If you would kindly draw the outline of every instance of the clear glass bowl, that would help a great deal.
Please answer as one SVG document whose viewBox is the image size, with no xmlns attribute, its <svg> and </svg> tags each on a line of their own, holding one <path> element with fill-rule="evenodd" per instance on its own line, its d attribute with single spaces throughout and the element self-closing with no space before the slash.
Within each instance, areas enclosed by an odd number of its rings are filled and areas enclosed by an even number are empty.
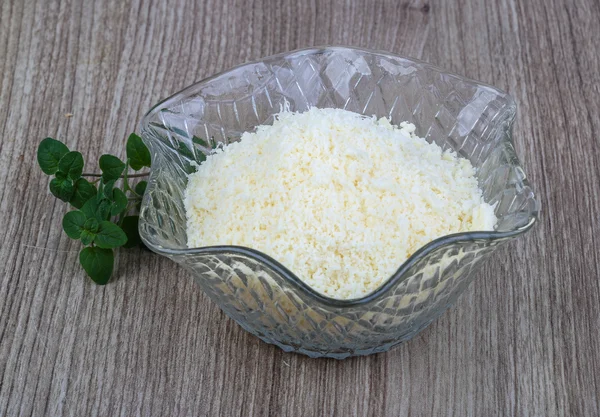
<svg viewBox="0 0 600 417">
<path fill-rule="evenodd" d="M 139 227 L 143 241 L 150 249 L 173 260 L 188 269 L 206 294 L 247 331 L 284 349 L 316 357 L 342 358 L 381 352 L 414 336 L 454 303 L 475 277 L 476 267 L 497 247 L 529 230 L 536 221 L 538 205 L 511 143 L 511 130 L 516 107 L 511 97 L 495 88 L 444 71 L 425 63 L 382 52 L 344 47 L 320 47 L 289 52 L 239 66 L 194 84 L 153 107 L 141 121 L 142 137 L 151 150 L 153 164 L 149 184 L 142 205 Z M 186 244 L 186 220 L 183 198 L 187 177 L 199 155 L 211 153 L 210 142 L 226 144 L 239 139 L 243 132 L 252 130 L 258 125 L 270 123 L 286 100 L 293 111 L 303 111 L 312 106 L 342 108 L 366 115 L 387 116 L 395 123 L 408 121 L 416 125 L 418 135 L 438 144 L 445 149 L 450 148 L 469 159 L 475 167 L 486 201 L 496 205 L 497 226 L 495 231 L 454 234 L 436 239 L 413 254 L 380 288 L 363 298 L 348 300 L 331 299 L 315 292 L 290 270 L 264 253 L 246 247 L 216 246 L 189 249 Z"/>
</svg>

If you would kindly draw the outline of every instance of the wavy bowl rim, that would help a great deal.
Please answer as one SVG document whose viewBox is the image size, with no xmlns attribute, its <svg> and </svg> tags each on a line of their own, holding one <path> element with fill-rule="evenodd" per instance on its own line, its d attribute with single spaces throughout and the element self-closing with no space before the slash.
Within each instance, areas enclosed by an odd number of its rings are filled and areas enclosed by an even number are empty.
<svg viewBox="0 0 600 417">
<path fill-rule="evenodd" d="M 351 299 L 340 299 L 329 297 L 316 291 L 285 266 L 270 256 L 258 250 L 243 246 L 227 245 L 220 245 L 181 249 L 166 248 L 151 244 L 143 232 L 142 225 L 147 221 L 140 215 L 139 230 L 142 241 L 151 250 L 161 255 L 171 258 L 184 255 L 245 255 L 265 265 L 280 275 L 291 284 L 319 303 L 340 308 L 357 306 L 367 304 L 385 295 L 388 290 L 405 279 L 404 275 L 416 263 L 438 248 L 451 244 L 478 240 L 493 241 L 514 238 L 529 231 L 539 219 L 539 201 L 534 193 L 532 198 L 537 206 L 530 216 L 527 224 L 516 229 L 507 231 L 476 231 L 451 234 L 439 237 L 422 246 L 401 264 L 397 270 L 376 289 L 364 296 Z M 186 95 L 187 92 L 235 70 L 270 60 L 298 55 L 306 55 L 339 50 L 356 51 L 408 61 L 435 70 L 441 74 L 453 76 L 463 81 L 489 88 L 505 96 L 509 103 L 514 104 L 514 99 L 507 93 L 491 85 L 465 77 L 420 60 L 374 49 L 336 45 L 303 48 L 272 55 L 228 68 L 192 84 L 154 105 L 143 117 L 140 123 L 141 134 L 147 131 L 148 122 L 157 110 L 164 108 L 166 104 Z M 146 194 L 152 191 L 156 171 L 151 168 Z M 523 169 L 520 159 L 515 155 L 515 165 Z M 527 176 L 524 171 L 523 183 L 528 184 Z M 143 198 L 141 213 L 148 200 Z M 512 145 L 510 134 L 506 141 Z"/>
</svg>

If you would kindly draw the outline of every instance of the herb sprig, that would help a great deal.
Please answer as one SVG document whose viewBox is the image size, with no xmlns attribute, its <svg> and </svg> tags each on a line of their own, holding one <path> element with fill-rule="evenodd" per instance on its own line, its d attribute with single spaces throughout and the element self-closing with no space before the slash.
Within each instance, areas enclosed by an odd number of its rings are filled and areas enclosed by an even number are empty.
<svg viewBox="0 0 600 417">
<path fill-rule="evenodd" d="M 106 154 L 101 156 L 99 160 L 100 173 L 84 173 L 84 159 L 80 152 L 70 151 L 64 143 L 52 138 L 43 139 L 38 147 L 37 158 L 41 170 L 46 174 L 53 177 L 49 184 L 50 192 L 62 201 L 67 202 L 77 210 L 68 211 L 63 218 L 62 225 L 65 232 L 71 239 L 80 240 L 84 246 L 79 255 L 80 264 L 92 280 L 99 285 L 107 284 L 112 274 L 114 266 L 114 249 L 121 247 L 128 248 L 143 245 L 138 232 L 138 213 L 142 197 L 148 184 L 144 179 L 133 186 L 129 183 L 131 178 L 146 177 L 148 173 L 129 174 L 129 170 L 138 171 L 151 166 L 151 154 L 139 136 L 133 133 L 128 138 L 126 146 L 127 160 L 123 161 L 114 155 Z M 90 181 L 86 178 L 96 178 Z"/>
</svg>

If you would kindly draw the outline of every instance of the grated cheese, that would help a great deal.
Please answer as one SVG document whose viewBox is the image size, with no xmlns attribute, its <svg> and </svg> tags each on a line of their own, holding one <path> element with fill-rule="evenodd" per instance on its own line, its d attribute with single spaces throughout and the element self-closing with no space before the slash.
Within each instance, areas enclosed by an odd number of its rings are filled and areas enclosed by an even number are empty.
<svg viewBox="0 0 600 417">
<path fill-rule="evenodd" d="M 346 299 L 364 296 L 379 287 L 415 251 L 433 239 L 456 232 L 479 230 L 492 230 L 497 220 L 492 206 L 484 202 L 470 161 L 414 135 L 415 126 L 405 122 L 395 127 L 385 118 L 366 117 L 345 110 L 313 108 L 303 113 L 280 112 L 273 124 L 260 126 L 253 132 L 245 132 L 239 142 L 229 144 L 208 157 L 189 178 L 185 199 L 189 247 L 220 245 L 238 245 L 254 248 L 278 260 L 314 289 L 330 297 Z"/>
</svg>

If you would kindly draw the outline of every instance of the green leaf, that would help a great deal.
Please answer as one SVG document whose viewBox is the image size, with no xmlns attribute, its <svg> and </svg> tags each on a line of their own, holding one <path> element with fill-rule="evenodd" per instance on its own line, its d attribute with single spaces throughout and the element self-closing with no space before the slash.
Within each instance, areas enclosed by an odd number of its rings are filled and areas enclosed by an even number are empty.
<svg viewBox="0 0 600 417">
<path fill-rule="evenodd" d="M 138 195 L 143 196 L 147 187 L 147 181 L 141 181 L 135 185 L 134 190 Z"/>
<path fill-rule="evenodd" d="M 211 144 L 208 143 L 204 140 L 198 137 L 194 136 L 193 135 L 192 141 L 196 144 L 201 145 L 201 146 L 214 149 L 215 148 L 214 137 Z M 201 150 L 197 149 L 196 150 L 196 156 L 195 160 L 199 163 L 201 163 L 205 161 L 206 160 L 206 156 Z"/>
<path fill-rule="evenodd" d="M 143 196 L 146 190 L 147 186 L 147 181 L 141 181 L 135 185 L 135 189 L 134 190 L 139 196 Z M 140 199 L 136 204 L 136 209 L 139 211 L 141 208 L 142 199 Z"/>
<path fill-rule="evenodd" d="M 98 205 L 98 203 L 97 199 L 93 198 L 94 199 L 90 199 L 82 206 L 81 210 L 85 215 L 87 219 L 96 217 L 95 216 Z"/>
<path fill-rule="evenodd" d="M 76 211 L 71 211 L 65 214 L 63 218 L 62 225 L 65 232 L 71 239 L 79 239 L 84 229 L 84 223 L 86 222 L 86 218 L 85 214 L 78 210 L 74 210 Z"/>
<path fill-rule="evenodd" d="M 101 179 L 98 184 L 98 188 L 97 192 L 96 199 L 98 202 L 105 197 L 104 194 L 103 189 L 104 191 L 104 180 Z"/>
<path fill-rule="evenodd" d="M 117 247 L 122 246 L 127 242 L 127 236 L 120 227 L 113 223 L 108 221 L 101 221 L 99 227 L 98 232 L 94 241 L 98 247 L 103 248 L 113 248 Z"/>
<path fill-rule="evenodd" d="M 127 237 L 127 242 L 122 246 L 126 248 L 131 248 L 136 246 L 142 244 L 138 229 L 139 216 L 126 216 L 123 220 L 121 226 Z"/>
<path fill-rule="evenodd" d="M 105 154 L 100 157 L 99 161 L 99 165 L 103 173 L 102 177 L 105 182 L 118 179 L 123 172 L 126 166 L 120 159 L 112 155 Z"/>
<path fill-rule="evenodd" d="M 60 160 L 58 166 L 58 170 L 63 173 L 69 178 L 74 181 L 81 177 L 83 170 L 84 162 L 81 152 L 71 151 L 64 155 Z"/>
<path fill-rule="evenodd" d="M 149 150 L 138 135 L 133 133 L 129 136 L 126 147 L 127 157 L 129 161 L 131 168 L 137 171 L 144 167 L 151 167 L 151 155 Z"/>
<path fill-rule="evenodd" d="M 98 233 L 99 229 L 99 221 L 95 218 L 90 218 L 85 221 L 85 222 L 83 226 L 84 229 L 90 232 L 95 234 Z"/>
<path fill-rule="evenodd" d="M 102 194 L 99 198 L 100 201 L 105 201 L 109 206 L 108 210 L 110 215 L 116 215 L 122 212 L 127 206 L 128 201 L 127 197 L 123 191 L 118 188 L 114 188 L 115 180 L 110 180 L 105 183 L 101 180 L 101 186 Z"/>
<path fill-rule="evenodd" d="M 70 204 L 79 209 L 90 199 L 95 196 L 97 192 L 96 187 L 84 178 L 79 178 L 74 184 L 74 193 L 70 201 L 69 200 Z"/>
<path fill-rule="evenodd" d="M 206 155 L 199 150 L 195 148 L 191 149 L 183 142 L 179 142 L 177 151 L 183 156 L 190 160 L 193 160 L 199 163 L 206 161 Z"/>
<path fill-rule="evenodd" d="M 182 155 L 189 159 L 195 160 L 196 158 L 194 152 L 187 147 L 183 141 L 179 141 L 181 142 L 178 142 L 178 152 Z"/>
<path fill-rule="evenodd" d="M 127 196 L 125 194 L 121 189 L 115 188 L 113 191 L 113 201 L 111 205 L 110 211 L 111 215 L 115 216 L 125 210 L 127 206 L 128 202 Z"/>
<path fill-rule="evenodd" d="M 98 200 L 95 198 L 91 198 L 82 206 L 81 211 L 85 214 L 87 219 L 94 218 L 99 221 L 103 221 L 108 219 L 110 215 L 110 211 L 111 203 L 104 198 Z"/>
<path fill-rule="evenodd" d="M 81 236 L 81 240 L 84 245 L 88 245 L 92 243 L 95 239 L 99 230 L 99 222 L 96 218 L 92 217 L 93 218 L 88 218 L 85 222 L 83 226 L 83 230 Z"/>
<path fill-rule="evenodd" d="M 204 140 L 203 139 L 196 136 L 192 136 L 194 137 L 192 139 L 193 143 L 206 147 L 209 147 L 209 144 Z"/>
<path fill-rule="evenodd" d="M 74 193 L 74 188 L 73 181 L 63 176 L 58 175 L 50 181 L 49 188 L 51 193 L 56 197 L 62 200 L 62 201 L 69 202 L 72 197 Z"/>
<path fill-rule="evenodd" d="M 59 167 L 59 162 L 62 157 L 69 152 L 68 147 L 60 141 L 50 138 L 44 138 L 38 147 L 37 156 L 38 164 L 43 172 L 49 175 L 56 173 Z"/>
<path fill-rule="evenodd" d="M 80 237 L 82 244 L 86 245 L 86 246 L 91 244 L 94 240 L 96 238 L 96 234 L 95 233 L 88 230 L 83 230 Z"/>
<path fill-rule="evenodd" d="M 114 199 L 113 198 L 113 193 L 114 185 L 116 180 L 112 180 L 105 182 L 103 180 L 103 195 L 110 200 Z"/>
<path fill-rule="evenodd" d="M 101 200 L 98 206 L 96 218 L 100 221 L 107 220 L 110 218 L 111 202 L 107 200 Z"/>
<path fill-rule="evenodd" d="M 82 250 L 79 257 L 81 265 L 93 281 L 100 285 L 104 285 L 108 282 L 113 271 L 114 263 L 114 257 L 112 249 L 105 249 L 97 247 L 87 247 Z"/>
<path fill-rule="evenodd" d="M 102 221 L 107 220 L 110 218 L 110 214 L 111 202 L 105 199 L 102 199 L 98 204 L 98 206 L 96 210 L 96 214 L 95 218 L 99 221 Z"/>
<path fill-rule="evenodd" d="M 171 130 L 178 135 L 185 138 L 189 138 L 188 132 L 185 130 L 184 130 L 172 125 L 171 127 L 170 125 L 170 130 Z M 161 110 L 161 112 L 175 114 L 175 112 L 168 110 L 167 111 Z"/>
</svg>

